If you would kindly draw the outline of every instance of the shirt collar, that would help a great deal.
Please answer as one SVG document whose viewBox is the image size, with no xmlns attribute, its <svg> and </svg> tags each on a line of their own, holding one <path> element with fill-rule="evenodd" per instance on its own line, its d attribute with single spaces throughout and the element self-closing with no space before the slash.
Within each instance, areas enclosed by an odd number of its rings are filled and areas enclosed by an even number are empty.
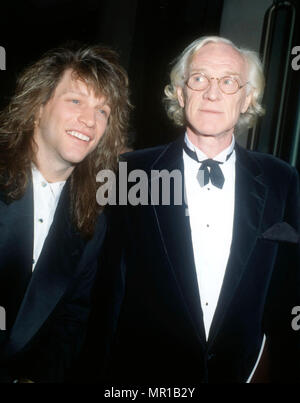
<svg viewBox="0 0 300 403">
<path fill-rule="evenodd" d="M 53 182 L 53 183 L 48 182 L 43 176 L 37 167 L 33 164 L 32 165 L 32 170 L 31 168 L 32 173 L 32 177 L 33 185 L 36 186 L 47 186 L 49 187 L 54 198 L 58 198 L 59 197 L 64 186 L 66 182 L 66 181 Z"/>
<path fill-rule="evenodd" d="M 235 139 L 233 134 L 231 144 L 227 148 L 223 150 L 217 155 L 212 159 L 223 163 L 226 162 L 227 156 L 229 155 L 233 152 L 235 144 Z M 208 156 L 193 144 L 189 139 L 187 133 L 185 133 L 185 137 L 184 140 L 187 146 L 193 151 L 197 154 L 197 157 L 200 162 L 206 159 L 208 159 Z"/>
</svg>

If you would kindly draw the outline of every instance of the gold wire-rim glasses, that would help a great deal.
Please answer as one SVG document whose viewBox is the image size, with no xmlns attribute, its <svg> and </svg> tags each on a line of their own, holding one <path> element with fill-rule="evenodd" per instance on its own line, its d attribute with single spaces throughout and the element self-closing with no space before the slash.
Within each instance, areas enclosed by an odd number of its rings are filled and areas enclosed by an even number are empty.
<svg viewBox="0 0 300 403">
<path fill-rule="evenodd" d="M 242 85 L 239 83 L 237 79 L 229 75 L 220 78 L 214 77 L 208 77 L 206 74 L 202 73 L 195 73 L 191 75 L 190 75 L 185 82 L 185 85 L 189 88 L 194 91 L 203 91 L 207 89 L 211 84 L 211 80 L 216 79 L 218 82 L 218 86 L 221 91 L 222 92 L 227 95 L 232 95 L 236 93 L 242 88 L 248 84 L 249 84 L 249 81 Z M 200 88 L 195 88 L 190 82 L 191 78 L 196 77 L 194 76 L 199 76 L 207 80 L 207 83 L 204 82 L 204 86 Z M 223 84 L 226 80 L 233 81 L 235 86 L 236 87 L 231 90 L 228 88 L 226 91 L 223 89 L 227 87 L 222 87 L 222 82 Z"/>
</svg>

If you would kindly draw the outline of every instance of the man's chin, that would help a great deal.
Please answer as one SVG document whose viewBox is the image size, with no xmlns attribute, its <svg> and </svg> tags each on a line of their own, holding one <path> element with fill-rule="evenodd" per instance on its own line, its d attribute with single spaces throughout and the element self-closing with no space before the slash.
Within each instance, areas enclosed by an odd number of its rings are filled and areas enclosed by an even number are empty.
<svg viewBox="0 0 300 403">
<path fill-rule="evenodd" d="M 221 128 L 217 126 L 213 125 L 204 125 L 196 127 L 189 124 L 188 126 L 189 130 L 193 135 L 206 137 L 208 138 L 212 138 L 231 137 L 231 136 L 233 132 L 233 128 L 227 129 Z"/>
<path fill-rule="evenodd" d="M 66 163 L 67 164 L 71 167 L 72 166 L 76 166 L 82 162 L 88 155 L 88 154 L 74 154 L 70 155 L 65 155 L 64 158 L 63 158 Z"/>
</svg>

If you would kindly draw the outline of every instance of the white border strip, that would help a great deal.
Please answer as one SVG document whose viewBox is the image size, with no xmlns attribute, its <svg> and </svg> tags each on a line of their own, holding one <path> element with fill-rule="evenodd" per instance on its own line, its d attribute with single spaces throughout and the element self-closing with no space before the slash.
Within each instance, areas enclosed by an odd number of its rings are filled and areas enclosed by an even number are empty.
<svg viewBox="0 0 300 403">
<path fill-rule="evenodd" d="M 262 343 L 259 354 L 253 369 L 249 377 L 246 382 L 246 383 L 250 383 L 251 379 L 252 379 L 253 375 L 255 372 L 259 362 L 262 354 L 263 352 L 264 347 L 266 339 L 266 338 L 265 334 L 264 334 Z"/>
</svg>

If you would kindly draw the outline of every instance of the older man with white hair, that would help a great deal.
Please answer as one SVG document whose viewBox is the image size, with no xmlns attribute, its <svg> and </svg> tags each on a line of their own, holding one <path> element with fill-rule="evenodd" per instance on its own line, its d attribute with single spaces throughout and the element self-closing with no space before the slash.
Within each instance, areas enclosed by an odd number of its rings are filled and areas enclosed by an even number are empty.
<svg viewBox="0 0 300 403">
<path fill-rule="evenodd" d="M 147 385 L 175 384 L 183 387 L 202 383 L 289 382 L 300 380 L 300 334 L 292 326 L 294 306 L 300 306 L 300 250 L 299 246 L 300 214 L 299 182 L 296 170 L 284 162 L 272 156 L 243 149 L 235 141 L 235 132 L 238 125 L 250 127 L 263 112 L 261 101 L 264 84 L 261 62 L 255 52 L 239 48 L 225 38 L 213 36 L 200 38 L 187 47 L 176 61 L 171 72 L 171 80 L 165 91 L 168 116 L 177 124 L 185 128 L 183 135 L 171 144 L 124 154 L 129 170 L 143 169 L 146 173 L 178 170 L 182 175 L 185 197 L 182 205 L 177 205 L 171 197 L 170 205 L 157 205 L 121 206 L 116 209 L 117 226 L 122 228 L 123 261 L 121 273 L 126 280 L 110 368 L 111 380 Z M 153 184 L 149 180 L 149 192 Z"/>
</svg>

